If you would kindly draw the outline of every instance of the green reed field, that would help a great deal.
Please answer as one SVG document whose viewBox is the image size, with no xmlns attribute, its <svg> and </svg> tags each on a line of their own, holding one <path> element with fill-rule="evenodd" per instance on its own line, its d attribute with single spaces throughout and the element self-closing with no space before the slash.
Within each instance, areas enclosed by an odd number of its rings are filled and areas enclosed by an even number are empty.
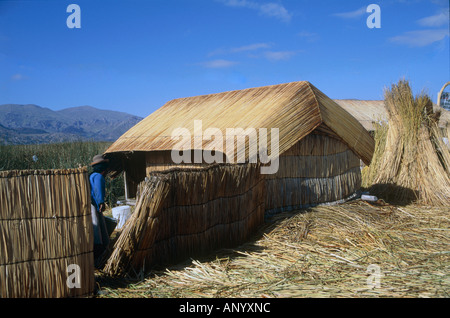
<svg viewBox="0 0 450 318">
<path fill-rule="evenodd" d="M 77 141 L 69 142 L 45 144 L 17 145 L 0 145 L 0 171 L 12 170 L 59 169 L 67 169 L 87 166 L 90 174 L 91 171 L 90 164 L 94 155 L 103 153 L 112 144 L 109 142 Z M 106 180 L 107 202 L 112 206 L 120 197 L 124 195 L 123 184 L 123 177 L 120 176 L 114 179 L 107 177 Z"/>
</svg>

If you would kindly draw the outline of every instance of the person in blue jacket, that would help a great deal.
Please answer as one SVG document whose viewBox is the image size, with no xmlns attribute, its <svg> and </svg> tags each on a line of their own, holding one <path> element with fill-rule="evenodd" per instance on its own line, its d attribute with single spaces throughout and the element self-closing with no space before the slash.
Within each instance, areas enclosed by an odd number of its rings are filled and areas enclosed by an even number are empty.
<svg viewBox="0 0 450 318">
<path fill-rule="evenodd" d="M 105 210 L 105 176 L 108 170 L 108 160 L 101 155 L 94 156 L 91 164 L 93 171 L 89 177 L 91 189 L 91 210 L 94 234 L 94 258 L 97 266 L 101 261 L 101 257 L 108 246 L 109 242 L 109 238 L 103 213 Z"/>
</svg>

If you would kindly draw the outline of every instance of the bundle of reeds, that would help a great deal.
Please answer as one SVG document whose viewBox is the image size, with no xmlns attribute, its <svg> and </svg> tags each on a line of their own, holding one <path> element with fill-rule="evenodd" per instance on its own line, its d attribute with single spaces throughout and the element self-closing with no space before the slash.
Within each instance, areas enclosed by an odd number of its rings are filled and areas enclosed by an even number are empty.
<svg viewBox="0 0 450 318">
<path fill-rule="evenodd" d="M 113 276 L 121 274 L 130 269 L 130 264 L 142 240 L 146 240 L 149 245 L 153 243 L 155 236 L 157 224 L 157 219 L 160 213 L 164 201 L 168 193 L 169 188 L 169 184 L 166 179 L 152 177 L 143 182 L 139 186 L 139 195 L 135 209 L 129 220 L 126 222 L 125 226 L 115 244 L 113 251 L 106 264 L 103 270 Z"/>
<path fill-rule="evenodd" d="M 252 164 L 224 165 L 211 165 L 201 169 L 188 169 L 178 168 L 161 172 L 153 172 L 144 183 L 140 185 L 138 201 L 133 217 L 127 222 L 104 269 L 105 273 L 114 276 L 120 275 L 133 270 L 146 272 L 154 266 L 172 263 L 193 256 L 203 255 L 221 247 L 227 247 L 242 243 L 264 220 L 264 177 L 260 174 L 258 165 Z"/>
<path fill-rule="evenodd" d="M 443 141 L 437 125 L 439 114 L 433 112 L 433 105 L 431 99 L 424 93 L 414 97 L 408 81 L 402 79 L 396 84 L 392 85 L 391 89 L 385 89 L 385 102 L 389 117 L 389 123 L 387 127 L 380 127 L 376 136 L 377 140 L 374 159 L 366 175 L 370 179 L 364 183 L 372 184 L 372 191 L 387 199 L 402 202 L 414 201 L 424 204 L 441 205 L 448 206 L 450 202 L 450 153 Z"/>
<path fill-rule="evenodd" d="M 89 180 L 86 168 L 62 170 L 29 170 L 0 172 L 0 297 L 72 297 L 89 296 L 94 292 L 93 237 L 90 204 Z"/>
<path fill-rule="evenodd" d="M 375 148 L 371 164 L 363 168 L 361 172 L 362 178 L 362 186 L 365 188 L 369 188 L 371 187 L 376 176 L 378 172 L 378 168 L 382 159 L 386 142 L 386 138 L 388 129 L 388 126 L 386 122 L 379 122 L 374 124 L 375 130 L 374 129 Z"/>
</svg>

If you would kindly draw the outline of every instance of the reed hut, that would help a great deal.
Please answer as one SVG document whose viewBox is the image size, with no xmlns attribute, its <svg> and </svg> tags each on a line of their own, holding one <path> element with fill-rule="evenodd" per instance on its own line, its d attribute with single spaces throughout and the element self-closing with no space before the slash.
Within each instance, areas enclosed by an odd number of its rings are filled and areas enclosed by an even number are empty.
<svg viewBox="0 0 450 318">
<path fill-rule="evenodd" d="M 108 148 L 105 154 L 114 164 L 113 170 L 117 173 L 124 171 L 126 176 L 127 193 L 131 198 L 135 195 L 137 186 L 149 173 L 178 167 L 201 168 L 208 164 L 205 153 L 214 154 L 216 158 L 223 158 L 224 162 L 237 162 L 236 158 L 245 158 L 245 162 L 251 162 L 254 158 L 249 156 L 254 149 L 261 149 L 264 144 L 268 156 L 272 159 L 278 158 L 278 166 L 275 172 L 265 175 L 266 196 L 265 207 L 267 213 L 272 213 L 343 200 L 353 195 L 361 186 L 360 160 L 366 164 L 370 164 L 374 148 L 374 140 L 362 124 L 348 112 L 310 83 L 303 81 L 276 85 L 177 99 L 170 101 L 129 130 Z M 188 162 L 175 163 L 172 157 L 172 151 L 178 149 L 191 152 L 191 158 L 201 158 Z M 180 128 L 188 132 L 188 137 L 181 142 L 179 138 L 173 138 L 173 132 Z M 235 138 L 245 136 L 245 147 L 238 148 Z M 241 136 L 227 134 L 227 129 L 240 129 Z M 214 137 L 198 139 L 199 135 L 214 131 Z M 234 145 L 231 154 L 222 150 L 227 149 L 228 143 Z M 257 161 L 267 166 L 270 164 L 258 157 Z M 200 133 L 194 124 L 199 122 L 202 124 Z M 253 128 L 258 132 L 255 136 L 249 134 Z M 278 139 L 272 138 L 276 131 Z M 224 152 L 218 155 L 219 149 Z"/>
</svg>

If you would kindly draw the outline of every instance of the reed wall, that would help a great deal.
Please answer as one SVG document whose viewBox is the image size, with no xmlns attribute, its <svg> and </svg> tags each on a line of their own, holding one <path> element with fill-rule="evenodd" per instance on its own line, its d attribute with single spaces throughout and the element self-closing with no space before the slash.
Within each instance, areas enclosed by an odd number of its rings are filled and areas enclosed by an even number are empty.
<svg viewBox="0 0 450 318">
<path fill-rule="evenodd" d="M 266 200 L 265 204 L 266 214 L 270 215 L 279 212 L 305 208 L 323 203 L 339 201 L 345 199 L 355 193 L 361 186 L 360 158 L 327 127 L 322 124 L 315 132 L 307 136 L 279 156 L 279 168 L 276 174 L 265 175 L 266 183 Z M 206 163 L 196 164 L 176 164 L 172 162 L 170 151 L 146 152 L 146 169 L 147 175 L 155 171 L 162 171 L 173 168 L 181 167 L 185 168 L 198 169 L 205 167 Z M 195 158 L 193 153 L 190 158 Z"/>
<path fill-rule="evenodd" d="M 259 165 L 249 164 L 216 165 L 195 169 L 182 168 L 150 173 L 147 180 L 140 185 L 139 194 L 135 211 L 122 232 L 104 269 L 110 275 L 120 275 L 131 270 L 139 271 L 143 268 L 146 272 L 151 266 L 172 263 L 192 257 L 205 255 L 218 248 L 232 247 L 242 243 L 264 222 L 264 178 L 259 172 Z"/>
<path fill-rule="evenodd" d="M 349 197 L 361 187 L 360 159 L 344 143 L 337 139 L 323 134 L 310 134 L 281 155 L 279 159 L 279 169 L 276 174 L 266 175 L 266 200 L 265 204 L 266 214 L 273 214 L 279 212 L 305 208 L 323 203 L 339 201 Z"/>
<path fill-rule="evenodd" d="M 83 297 L 93 295 L 94 286 L 93 237 L 90 209 L 90 194 L 87 168 L 66 170 L 28 170 L 0 172 L 0 297 L 40 298 L 73 297 Z M 79 271 L 73 271 L 69 264 L 77 264 Z M 74 285 L 69 289 L 68 281 Z"/>
</svg>

